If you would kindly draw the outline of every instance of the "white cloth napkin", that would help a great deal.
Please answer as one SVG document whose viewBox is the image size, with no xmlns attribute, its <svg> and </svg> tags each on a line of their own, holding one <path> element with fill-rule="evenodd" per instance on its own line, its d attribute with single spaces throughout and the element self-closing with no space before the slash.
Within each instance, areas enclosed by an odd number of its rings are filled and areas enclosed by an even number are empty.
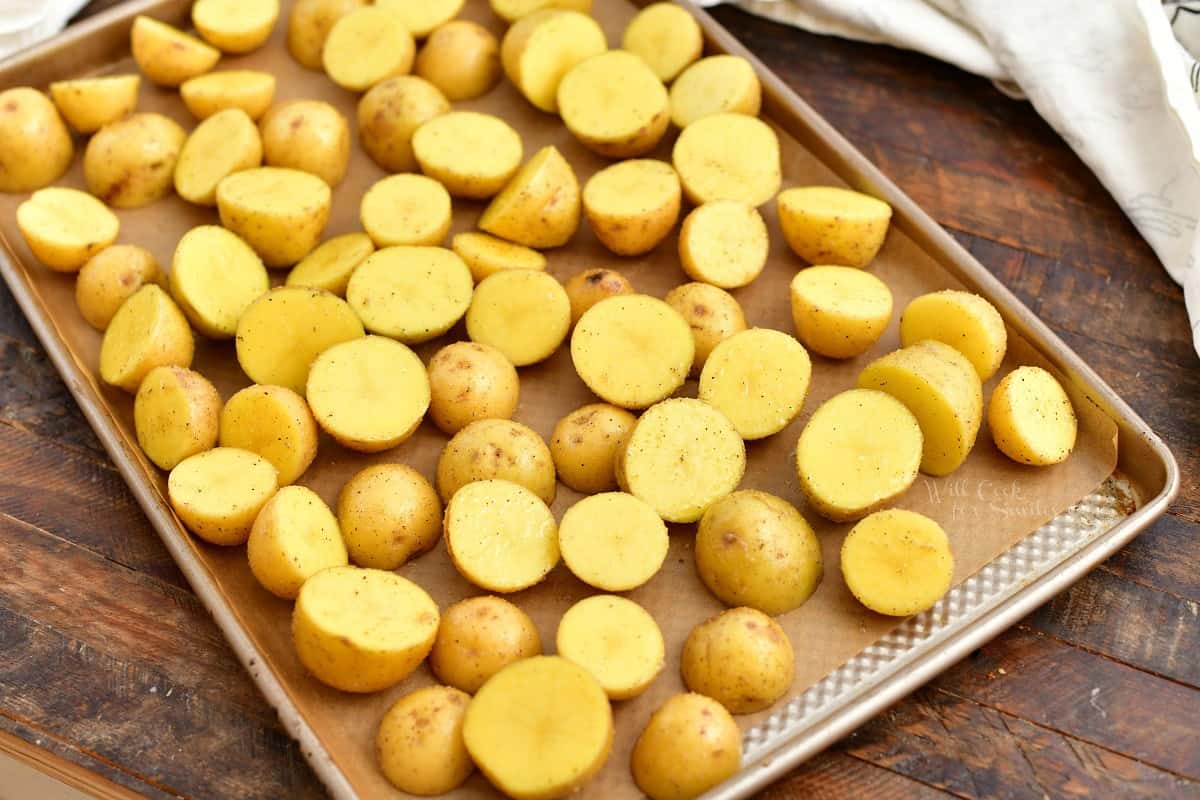
<svg viewBox="0 0 1200 800">
<path fill-rule="evenodd" d="M 0 59 L 10 54 L 48 38 L 63 29 L 69 19 L 87 4 L 88 0 L 0 0 Z"/>
<path fill-rule="evenodd" d="M 695 0 L 706 7 L 729 1 L 748 11 L 816 32 L 917 50 L 994 80 L 1001 89 L 1027 98 L 1100 179 L 1150 245 L 1172 278 L 1183 286 L 1196 351 L 1200 353 L 1200 123 L 1200 0 L 819 0 Z"/>
</svg>

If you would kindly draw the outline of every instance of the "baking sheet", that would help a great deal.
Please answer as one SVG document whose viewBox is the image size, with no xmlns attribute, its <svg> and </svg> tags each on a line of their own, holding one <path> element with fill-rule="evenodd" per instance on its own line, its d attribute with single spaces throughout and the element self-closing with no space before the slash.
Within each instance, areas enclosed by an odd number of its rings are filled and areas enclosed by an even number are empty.
<svg viewBox="0 0 1200 800">
<path fill-rule="evenodd" d="M 1019 466 L 997 452 L 985 429 L 964 468 L 944 479 L 922 477 L 896 505 L 928 513 L 946 527 L 956 556 L 956 584 L 1101 484 L 1116 464 L 1116 425 L 1089 402 L 1076 396 L 1081 428 L 1078 449 L 1064 465 L 1040 470 Z M 303 674 L 290 645 L 289 604 L 261 590 L 250 575 L 243 549 L 210 547 L 175 531 L 204 565 L 308 725 L 361 796 L 397 796 L 372 763 L 374 727 L 393 699 L 431 680 L 425 667 L 401 685 L 379 695 L 360 697 L 329 690 Z M 803 509 L 790 456 L 803 423 L 822 400 L 852 386 L 859 371 L 872 358 L 897 346 L 896 321 L 870 354 L 842 364 L 814 357 L 813 386 L 801 417 L 778 436 L 748 445 L 749 464 L 742 487 L 770 491 L 800 505 L 823 539 L 826 579 L 806 606 L 780 618 L 798 654 L 794 695 L 807 688 L 899 623 L 862 610 L 845 589 L 837 567 L 837 551 L 847 526 L 827 523 Z M 661 677 L 643 697 L 614 704 L 618 735 L 605 771 L 584 790 L 587 797 L 635 796 L 628 771 L 628 752 L 647 717 L 666 696 L 683 689 L 678 676 L 679 649 L 690 628 L 721 608 L 694 576 L 690 526 L 674 526 L 671 551 L 662 573 L 630 595 L 658 618 L 667 642 L 668 663 Z M 71 351 L 88 375 L 95 375 L 100 338 L 79 317 L 73 301 L 73 279 L 40 268 L 19 237 L 12 212 L 24 196 L 0 196 L 0 233 Z M 640 291 L 659 296 L 687 279 L 678 267 L 673 237 L 644 259 L 619 259 L 606 252 L 584 227 L 567 248 L 549 253 L 550 271 L 561 279 L 596 265 L 622 269 Z M 445 437 L 427 422 L 410 441 L 380 456 L 363 456 L 323 438 L 318 461 L 303 480 L 332 504 L 343 481 L 361 467 L 382 460 L 408 462 L 431 478 Z M 594 399 L 575 375 L 565 346 L 549 362 L 521 370 L 522 398 L 516 417 L 547 437 L 560 415 Z M 498 113 L 523 133 L 527 156 L 547 142 L 559 146 L 583 180 L 606 163 L 575 143 L 557 120 L 533 109 L 506 83 L 484 98 L 454 105 Z M 771 207 L 764 208 L 773 237 L 771 260 L 758 282 L 735 293 L 753 325 L 792 331 L 786 286 L 801 263 L 786 250 Z M 179 237 L 190 227 L 215 221 L 215 213 L 170 197 L 144 209 L 121 211 L 122 241 L 148 246 L 166 266 Z M 356 97 L 335 87 L 322 74 L 301 69 L 284 52 L 282 24 L 267 49 L 245 57 L 224 59 L 220 68 L 252 67 L 269 70 L 279 77 L 277 100 L 320 98 L 337 105 L 353 123 Z M 913 295 L 959 285 L 942 267 L 895 228 L 872 270 L 893 288 L 897 313 Z M 511 598 L 531 613 L 550 652 L 561 611 L 591 592 L 560 565 L 543 584 Z M 458 576 L 441 546 L 401 570 L 428 589 L 442 606 L 479 592 Z M 346 180 L 336 189 L 328 236 L 357 229 L 358 198 L 382 173 L 356 148 Z M 229 342 L 201 344 L 195 367 L 213 379 L 224 398 L 245 385 Z M 781 131 L 785 186 L 840 182 L 806 150 Z M 127 394 L 93 384 L 107 411 L 115 417 L 149 480 L 164 493 L 164 476 L 137 455 L 132 433 L 132 400 Z M 175 93 L 145 86 L 139 109 L 162 111 L 189 128 L 195 124 Z M 595 12 L 613 44 L 635 9 L 623 0 L 596 0 Z M 1014 337 L 1003 373 L 1017 364 L 1046 364 L 1029 345 Z M 483 205 L 456 201 L 455 231 L 472 228 Z M 500 32 L 502 28 L 481 0 L 471 0 L 464 14 Z M 461 326 L 446 337 L 417 349 L 426 361 L 443 343 L 465 337 Z M 461 791 L 462 796 L 491 796 L 487 783 L 477 775 Z M 558 516 L 579 496 L 562 486 L 553 508 Z M 79 157 L 64 183 L 81 186 Z M 738 718 L 748 728 L 772 712 Z M 671 136 L 655 154 L 669 160 Z M 134 69 L 126 62 L 112 66 L 112 72 Z M 694 381 L 680 393 L 695 396 Z"/>
</svg>

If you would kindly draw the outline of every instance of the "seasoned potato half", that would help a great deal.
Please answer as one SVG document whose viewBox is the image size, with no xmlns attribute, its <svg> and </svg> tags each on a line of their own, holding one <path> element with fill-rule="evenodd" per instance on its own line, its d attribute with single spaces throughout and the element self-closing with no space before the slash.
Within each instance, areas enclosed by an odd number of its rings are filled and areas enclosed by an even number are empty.
<svg viewBox="0 0 1200 800">
<path fill-rule="evenodd" d="M 681 265 L 685 273 L 694 280 L 727 289 L 748 285 L 760 275 L 766 263 L 769 249 L 768 231 L 762 216 L 755 207 L 744 202 L 732 200 L 719 200 L 705 203 L 689 213 L 680 229 L 678 244 Z"/>
<path fill-rule="evenodd" d="M 269 462 L 252 453 L 234 448 L 218 447 L 191 456 L 183 460 L 170 471 L 167 484 L 169 500 L 173 509 L 187 528 L 201 539 L 216 545 L 235 546 L 246 542 L 253 524 L 262 508 L 277 491 L 276 472 Z"/>
<path fill-rule="evenodd" d="M 376 5 L 392 11 L 399 16 L 414 38 L 426 38 L 436 29 L 454 19 L 463 8 L 465 0 L 376 0 Z"/>
<path fill-rule="evenodd" d="M 932 475 L 946 475 L 958 468 L 966 458 L 974 444 L 982 419 L 982 389 L 978 374 L 967 358 L 950 346 L 936 340 L 926 340 L 881 357 L 872 363 L 858 376 L 859 388 L 879 389 L 898 399 L 912 411 L 920 425 L 924 441 L 921 470 Z"/>
<path fill-rule="evenodd" d="M 375 742 L 377 760 L 384 775 L 394 786 L 402 791 L 424 796 L 445 794 L 460 786 L 474 771 L 475 767 L 465 746 L 462 733 L 463 721 L 470 696 L 454 688 L 443 686 L 429 686 L 403 696 L 387 712 L 380 723 Z"/>
<path fill-rule="evenodd" d="M 529 102 L 542 111 L 553 113 L 559 111 L 557 93 L 561 80 L 577 63 L 608 50 L 605 34 L 598 23 L 585 13 L 554 8 L 544 8 L 522 16 L 508 30 L 501 43 L 501 62 L 506 75 Z"/>
<path fill-rule="evenodd" d="M 585 668 L 595 677 L 609 697 L 614 700 L 630 699 L 644 692 L 660 673 L 665 663 L 665 646 L 661 632 L 653 617 L 634 601 L 616 595 L 595 595 L 575 603 L 562 616 L 556 633 L 556 650 L 559 655 Z"/>
<path fill-rule="evenodd" d="M 577 11 L 586 14 L 590 12 L 593 0 L 488 0 L 493 12 L 510 24 L 521 18 L 543 9 L 560 9 Z"/>
<path fill-rule="evenodd" d="M 199 119 L 206 119 L 221 111 L 237 108 L 242 110 L 252 119 L 257 120 L 265 114 L 273 101 L 276 87 L 275 76 L 266 72 L 254 70 L 228 70 L 208 73 L 185 81 L 180 87 L 180 95 L 190 112 Z"/>
<path fill-rule="evenodd" d="M 196 205 L 216 206 L 216 187 L 222 179 L 235 172 L 260 166 L 263 158 L 263 143 L 258 130 L 251 118 L 239 108 L 231 108 L 217 113 L 204 120 L 192 131 L 181 149 L 174 173 L 174 183 L 177 194 Z"/>
<path fill-rule="evenodd" d="M 254 521 L 247 542 L 247 556 L 252 574 L 268 592 L 285 599 L 295 599 L 307 579 L 324 569 L 348 565 L 348 556 L 335 517 L 323 500 L 312 490 L 302 486 L 283 486 L 263 507 Z"/>
<path fill-rule="evenodd" d="M 473 695 L 495 674 L 513 662 L 542 654 L 542 645 L 538 631 L 530 617 L 513 603 L 495 596 L 478 596 L 459 601 L 445 610 L 434 646 L 429 658 L 430 667 L 437 679 Z"/>
<path fill-rule="evenodd" d="M 922 433 L 916 417 L 898 400 L 880 391 L 857 389 L 841 393 L 829 399 L 813 413 L 800 435 L 796 450 L 796 467 L 801 489 L 815 512 L 835 521 L 853 521 L 890 502 L 907 490 L 915 480 L 921 459 Z"/>
<path fill-rule="evenodd" d="M 454 493 L 446 509 L 444 525 L 447 550 L 454 565 L 467 580 L 487 590 L 504 593 L 520 591 L 539 583 L 559 561 L 559 550 L 555 520 L 547 505 L 527 488 L 506 480 L 482 480 L 469 483 Z"/>
<path fill-rule="evenodd" d="M 465 232 L 454 235 L 450 246 L 466 263 L 477 283 L 496 272 L 512 269 L 524 269 L 544 271 L 547 263 L 545 256 L 533 249 L 505 241 L 484 233 L 476 232 Z"/>
<path fill-rule="evenodd" d="M 352 275 L 346 289 L 347 301 L 369 331 L 386 335 L 409 344 L 424 342 L 446 332 L 462 318 L 471 302 L 473 283 L 470 271 L 459 257 L 450 250 L 438 247 L 385 247 L 368 256 Z"/>
<path fill-rule="evenodd" d="M 265 268 L 256 253 L 236 235 L 219 226 L 203 225 L 190 230 L 180 239 L 173 257 L 170 279 L 172 294 L 189 320 L 199 332 L 211 338 L 232 338 L 237 332 L 240 319 L 250 305 L 269 290 L 269 279 Z"/>
<path fill-rule="evenodd" d="M 211 383 L 199 373 L 182 367 L 160 366 L 150 371 L 142 381 L 135 396 L 134 409 L 135 432 L 139 445 L 148 458 L 161 469 L 170 470 L 187 457 L 213 448 L 217 442 L 221 398 Z"/>
<path fill-rule="evenodd" d="M 687 800 L 698 796 L 733 776 L 739 768 L 742 748 L 741 731 L 730 713 L 717 701 L 696 693 L 674 694 L 654 712 L 635 743 L 631 764 L 633 777 L 639 789 L 653 800 Z"/>
<path fill-rule="evenodd" d="M 512 242 L 534 248 L 552 248 L 567 244 L 578 228 L 581 216 L 581 201 L 578 181 L 571 166 L 552 145 L 539 150 L 516 174 L 486 208 L 478 223 L 481 230 Z"/>
<path fill-rule="evenodd" d="M 688 200 L 697 205 L 718 200 L 734 200 L 757 207 L 769 201 L 778 192 L 781 181 L 780 152 L 778 138 L 773 129 L 757 118 L 737 113 L 723 112 L 707 116 L 686 127 L 676 141 L 673 151 L 673 162 Z"/>
<path fill-rule="evenodd" d="M 673 3 L 657 2 L 644 7 L 624 29 L 621 48 L 642 58 L 662 82 L 670 83 L 690 64 L 700 58 L 703 47 L 703 38 L 701 30 L 694 17 L 683 8 Z"/>
<path fill-rule="evenodd" d="M 593 392 L 606 401 L 630 409 L 646 408 L 668 397 L 684 383 L 694 359 L 694 343 L 688 323 L 671 307 L 657 298 L 637 294 L 612 297 L 601 301 L 584 313 L 575 327 L 571 340 L 571 357 L 577 373 Z"/>
<path fill-rule="evenodd" d="M 570 327 L 570 303 L 565 290 L 554 277 L 544 272 L 518 269 L 497 272 L 481 281 L 475 289 L 466 317 L 467 332 L 471 340 L 494 347 L 517 367 L 534 364 L 551 356 L 566 337 Z"/>
<path fill-rule="evenodd" d="M 199 34 L 208 42 L 226 53 L 243 54 L 257 49 L 267 41 L 280 14 L 280 0 L 196 0 L 192 8 L 192 20 Z"/>
<path fill-rule="evenodd" d="M 515 368 L 500 351 L 490 346 L 474 342 L 455 342 L 439 350 L 429 362 L 428 370 L 431 387 L 430 417 L 440 430 L 452 436 L 472 422 L 484 419 L 511 419 L 519 401 L 519 378 Z"/>
<path fill-rule="evenodd" d="M 639 255 L 650 251 L 670 233 L 680 213 L 682 194 L 678 176 L 668 163 L 651 159 L 636 159 L 621 162 L 597 172 L 586 182 L 582 196 L 583 208 L 591 228 L 601 242 L 614 253 L 625 256 Z"/>
<path fill-rule="evenodd" d="M 887 285 L 873 275 L 857 268 L 836 266 L 818 266 L 801 270 L 792 281 L 790 288 L 792 316 L 798 338 L 808 348 L 826 357 L 842 359 L 855 357 L 870 349 L 883 334 L 891 318 L 893 307 L 892 295 Z"/>
<path fill-rule="evenodd" d="M 66 272 L 77 272 L 94 256 L 112 244 L 118 236 L 120 224 L 116 215 L 97 199 L 79 190 L 61 187 L 51 187 L 35 191 L 30 198 L 18 206 L 16 215 L 18 227 L 31 251 L 42 264 L 55 271 Z"/>
<path fill-rule="evenodd" d="M 994 306 L 981 296 L 960 290 L 944 290 L 917 297 L 905 307 L 900 319 L 900 334 L 902 347 L 927 339 L 934 339 L 945 343 L 960 351 L 972 363 L 982 381 L 987 381 L 996 373 L 1004 359 L 1007 347 L 1007 333 L 1004 321 Z"/>
<path fill-rule="evenodd" d="M 0 92 L 0 141 L 4 141 L 4 147 L 0 148 L 0 192 L 12 193 L 33 191 L 49 185 L 62 176 L 70 165 L 74 154 L 74 146 L 71 134 L 55 106 L 43 93 L 29 87 L 19 87 Z"/>
<path fill-rule="evenodd" d="M 716 113 L 738 113 L 754 117 L 758 116 L 761 105 L 761 86 L 754 69 L 748 61 L 738 56 L 722 54 L 706 57 L 687 67 L 672 85 L 670 93 L 670 106 L 672 121 L 681 129 L 702 118 Z"/>
<path fill-rule="evenodd" d="M 268 267 L 290 266 L 303 258 L 316 246 L 325 228 L 331 205 L 331 193 L 328 184 L 315 176 L 298 170 L 270 167 L 259 167 L 232 174 L 218 184 L 216 198 L 221 223 L 242 238 L 255 249 Z"/>
<path fill-rule="evenodd" d="M 445 187 L 437 181 L 422 175 L 402 174 L 385 177 L 372 185 L 362 197 L 360 208 L 360 219 L 363 227 L 378 247 L 402 245 L 415 246 L 429 246 L 440 245 L 448 234 L 452 219 L 452 208 L 450 196 Z"/>
<path fill-rule="evenodd" d="M 416 57 L 414 72 L 437 86 L 448 99 L 455 101 L 473 99 L 489 92 L 499 81 L 502 73 L 499 50 L 499 42 L 489 30 L 475 22 L 467 20 L 454 20 L 440 26 L 432 32 Z"/>
<path fill-rule="evenodd" d="M 339 495 L 337 512 L 343 538 L 352 561 L 360 566 L 391 570 L 398 569 L 410 559 L 432 548 L 442 534 L 442 504 L 433 488 L 421 474 L 408 465 L 385 463 L 370 466 L 358 472 L 345 483 Z"/>
<path fill-rule="evenodd" d="M 238 391 L 225 402 L 220 419 L 220 442 L 222 447 L 233 447 L 252 452 L 267 460 L 276 468 L 280 486 L 286 486 L 299 479 L 315 459 L 318 447 L 318 427 L 304 398 L 291 389 L 281 386 L 255 384 Z"/>
<path fill-rule="evenodd" d="M 413 152 L 424 174 L 438 181 L 454 196 L 476 199 L 483 199 L 493 196 L 503 188 L 519 168 L 523 153 L 521 135 L 502 119 L 493 115 L 470 111 L 452 111 L 430 119 L 415 131 L 412 138 Z"/>
<path fill-rule="evenodd" d="M 744 439 L 758 439 L 778 433 L 798 415 L 807 395 L 812 371 L 810 358 L 802 345 L 786 333 L 767 328 L 754 328 L 734 335 L 714 347 L 700 375 L 699 398 L 723 412 Z"/>
<path fill-rule="evenodd" d="M 135 245 L 111 245 L 90 258 L 78 273 L 75 286 L 76 303 L 83 318 L 94 328 L 100 331 L 105 330 L 122 303 L 144 285 L 152 283 L 162 285 L 164 278 L 157 261 L 147 249 Z"/>
<path fill-rule="evenodd" d="M 647 582 L 659 571 L 666 557 L 669 545 L 667 528 L 652 507 L 632 495 L 620 492 L 607 492 L 582 499 L 569 508 L 563 516 L 559 527 L 559 544 L 563 559 L 572 573 L 590 586 L 609 592 L 629 591 Z M 609 685 L 601 678 L 602 684 Z"/>
<path fill-rule="evenodd" d="M 108 205 L 118 208 L 136 208 L 152 203 L 165 195 L 172 187 L 174 171 L 186 138 L 184 130 L 170 118 L 157 113 L 137 113 L 105 126 L 92 136 L 85 151 L 83 163 L 84 178 L 89 191 Z"/>
<path fill-rule="evenodd" d="M 617 454 L 624 445 L 637 420 L 634 415 L 622 408 L 604 403 L 597 403 L 584 406 L 569 413 L 557 422 L 549 445 L 559 479 L 570 488 L 587 495 L 617 489 L 615 470 Z"/>
<path fill-rule="evenodd" d="M 794 655 L 792 645 L 785 632 L 774 619 L 753 608 L 737 607 L 723 612 L 696 626 L 684 643 L 681 664 L 682 678 L 688 689 L 713 698 L 734 714 L 749 714 L 769 708 L 790 689 L 794 675 Z"/>
<path fill-rule="evenodd" d="M 777 202 L 781 228 L 790 247 L 800 257 L 814 265 L 839 265 L 861 268 L 870 264 L 884 243 L 892 212 L 888 204 L 871 196 L 838 187 L 810 186 L 792 188 L 780 193 Z"/>
<path fill-rule="evenodd" d="M 908 616 L 930 609 L 950 588 L 954 570 L 954 562 L 947 535 L 934 520 L 915 512 L 898 509 L 887 509 L 870 515 L 856 524 L 847 535 L 843 543 L 840 562 L 843 576 L 848 588 L 863 605 L 878 613 L 893 616 Z"/>
<path fill-rule="evenodd" d="M 167 293 L 158 284 L 146 284 L 124 302 L 113 317 L 103 336 L 99 362 L 100 377 L 107 384 L 135 393 L 144 377 L 157 366 L 190 367 L 194 353 L 194 339 L 185 317 Z"/>
<path fill-rule="evenodd" d="M 577 273 L 569 279 L 565 287 L 570 304 L 572 327 L 593 306 L 603 300 L 614 296 L 634 294 L 635 290 L 627 278 L 618 271 L 605 268 L 590 268 Z"/>
<path fill-rule="evenodd" d="M 370 0 L 297 0 L 293 6 L 288 20 L 287 43 L 288 51 L 297 62 L 309 69 L 318 70 L 323 68 L 323 49 L 330 30 L 336 22 L 344 16 L 369 4 Z"/>
<path fill-rule="evenodd" d="M 419 425 L 429 405 L 430 393 L 428 378 L 421 360 L 403 344 L 380 336 L 370 336 L 341 343 L 326 350 L 313 362 L 308 376 L 306 396 L 318 425 L 344 446 L 363 452 L 376 452 L 392 448 L 410 437 Z"/>
<path fill-rule="evenodd" d="M 293 641 L 300 661 L 317 680 L 342 691 L 364 693 L 379 691 L 400 682 L 417 668 L 431 649 L 439 622 L 438 607 L 425 591 L 416 584 L 392 572 L 348 566 L 341 566 L 320 571 L 305 582 L 298 595 L 292 618 Z"/>
<path fill-rule="evenodd" d="M 332 187 L 337 186 L 345 175 L 349 161 L 350 145 L 349 126 L 344 116 L 329 103 L 315 100 L 294 100 L 274 107 L 264 116 L 260 124 L 264 158 L 267 165 L 304 171 L 319 177 Z"/>
<path fill-rule="evenodd" d="M 629 158 L 643 155 L 654 148 L 665 133 L 669 123 L 669 107 L 667 91 L 660 80 L 640 57 L 621 50 L 610 50 L 581 61 L 562 77 L 557 90 L 558 110 L 568 130 L 585 146 L 600 155 L 611 158 Z"/>
<path fill-rule="evenodd" d="M 93 133 L 105 125 L 118 120 L 134 112 L 137 104 L 140 75 L 126 74 L 69 80 L 50 83 L 50 94 L 59 111 L 71 127 L 83 134 Z"/>
<path fill-rule="evenodd" d="M 328 32 L 322 51 L 322 62 L 325 72 L 333 82 L 347 90 L 361 92 L 390 77 L 410 73 L 415 56 L 415 41 L 398 12 L 376 4 L 352 11 L 337 20 Z"/>
<path fill-rule="evenodd" d="M 701 401 L 687 398 L 676 398 L 661 402 L 646 411 L 634 427 L 623 450 L 618 452 L 616 468 L 618 482 L 624 490 L 647 502 L 665 521 L 683 523 L 696 521 L 715 502 L 735 490 L 744 475 L 746 460 L 745 444 L 732 424 L 720 412 Z"/>
<path fill-rule="evenodd" d="M 1066 460 L 1074 447 L 1077 434 L 1077 419 L 1069 397 L 1055 377 L 1043 368 L 1032 366 L 1021 366 L 1007 374 L 993 391 L 988 407 L 988 423 L 996 446 L 1009 457 L 1021 463 L 1042 466 L 1056 464 Z"/>
<path fill-rule="evenodd" d="M 553 459 L 546 444 L 539 434 L 523 424 L 505 419 L 485 419 L 471 423 L 455 434 L 442 451 L 437 467 L 437 486 L 443 501 L 448 502 L 461 487 L 475 481 L 499 479 L 521 485 L 534 493 L 547 505 L 553 502 L 556 492 L 555 469 Z"/>
<path fill-rule="evenodd" d="M 411 146 L 412 133 L 426 121 L 450 110 L 450 103 L 438 88 L 423 78 L 405 75 L 387 79 L 375 85 L 359 101 L 357 112 L 359 136 L 364 150 L 378 166 L 391 173 L 415 171 L 418 167 Z"/>
<path fill-rule="evenodd" d="M 285 285 L 310 287 L 324 290 L 339 296 L 344 296 L 351 276 L 361 263 L 376 250 L 374 244 L 366 233 L 356 232 L 334 237 L 324 242 L 309 253 L 290 271 Z"/>
<path fill-rule="evenodd" d="M 694 282 L 674 287 L 663 300 L 678 312 L 685 320 L 691 329 L 695 346 L 695 353 L 691 373 L 698 376 L 713 349 L 721 342 L 747 329 L 745 315 L 740 305 L 734 297 L 722 289 L 706 283 Z"/>
<path fill-rule="evenodd" d="M 158 20 L 140 14 L 134 20 L 131 31 L 131 48 L 133 57 L 141 73 L 154 83 L 168 87 L 177 87 L 185 81 L 211 70 L 220 58 L 220 51 L 199 39 Z"/>
</svg>

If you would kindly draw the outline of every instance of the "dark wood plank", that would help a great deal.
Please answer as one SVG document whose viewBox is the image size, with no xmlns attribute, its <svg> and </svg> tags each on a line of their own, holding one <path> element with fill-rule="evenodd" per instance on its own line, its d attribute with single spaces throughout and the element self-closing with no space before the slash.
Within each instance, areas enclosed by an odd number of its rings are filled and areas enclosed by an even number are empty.
<svg viewBox="0 0 1200 800">
<path fill-rule="evenodd" d="M 1200 582 L 1196 581 L 1200 573 L 1200 525 L 1168 514 L 1107 561 L 1101 568 L 1124 579 L 1155 588 L 1192 602 L 1200 602 Z"/>
<path fill-rule="evenodd" d="M 817 755 L 782 780 L 764 790 L 758 796 L 759 800 L 789 800 L 794 797 L 808 800 L 842 800 L 846 798 L 869 798 L 873 800 L 947 800 L 955 795 L 865 760 L 848 755 L 839 747 Z"/>
</svg>

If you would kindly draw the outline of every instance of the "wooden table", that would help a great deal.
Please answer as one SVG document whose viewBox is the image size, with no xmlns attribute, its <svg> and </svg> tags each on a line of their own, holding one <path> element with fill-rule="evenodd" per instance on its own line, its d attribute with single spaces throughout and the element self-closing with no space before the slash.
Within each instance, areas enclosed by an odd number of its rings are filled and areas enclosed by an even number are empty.
<svg viewBox="0 0 1200 800">
<path fill-rule="evenodd" d="M 799 769 L 766 793 L 771 797 L 1200 797 L 1200 363 L 1191 347 L 1182 296 L 1104 189 L 1028 104 L 1006 99 L 987 82 L 915 54 L 802 33 L 723 8 L 716 16 L 951 232 L 1085 358 L 1173 446 L 1184 475 L 1183 492 L 1171 513 L 1089 577 L 927 687 Z M 0 290 L 0 747 L 117 797 L 132 791 L 155 797 L 319 798 L 321 788 L 172 562 L 54 371 L 6 289 Z"/>
</svg>

